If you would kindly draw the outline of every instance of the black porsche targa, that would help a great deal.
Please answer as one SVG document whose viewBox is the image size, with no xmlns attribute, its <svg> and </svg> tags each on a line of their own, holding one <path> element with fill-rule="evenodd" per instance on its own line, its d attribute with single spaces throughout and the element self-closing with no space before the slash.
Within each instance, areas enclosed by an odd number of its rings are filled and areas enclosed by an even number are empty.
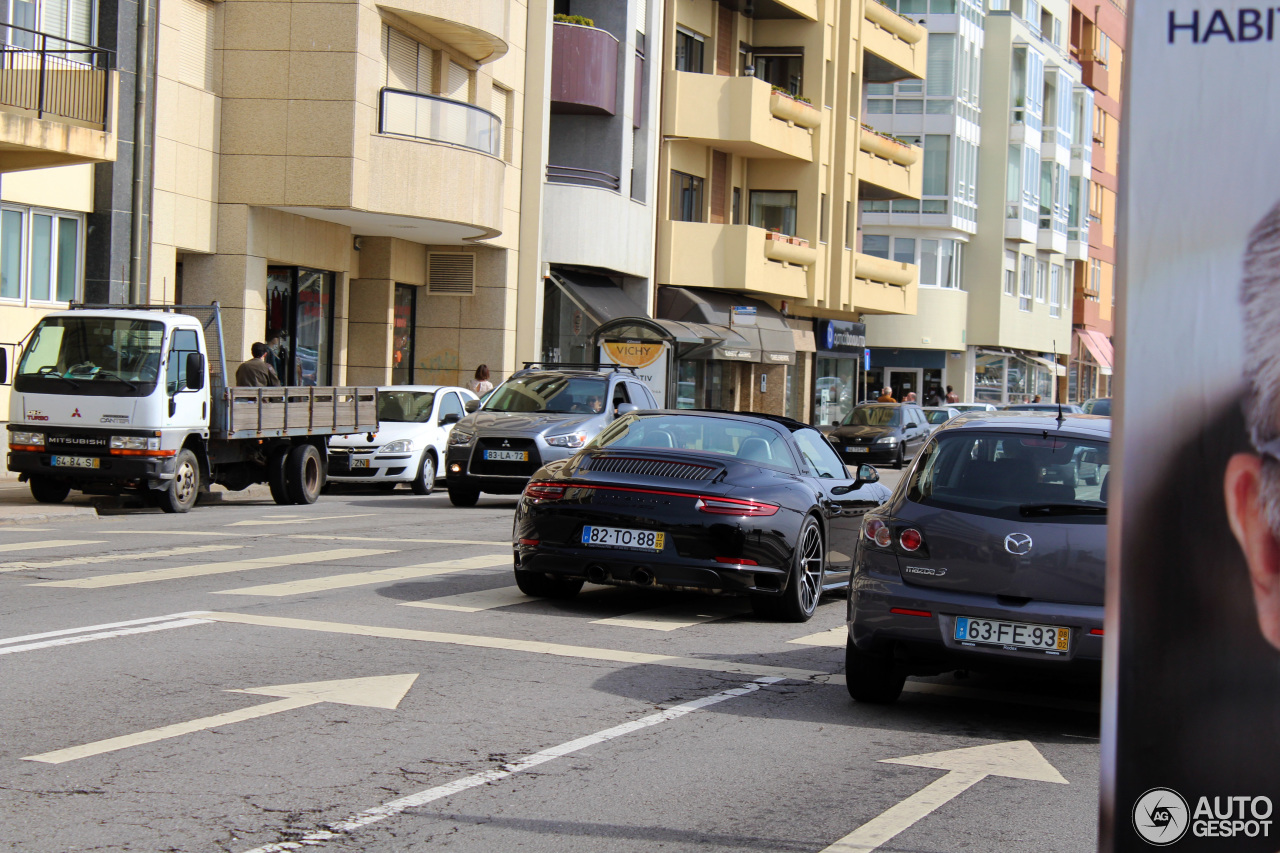
<svg viewBox="0 0 1280 853">
<path fill-rule="evenodd" d="M 570 459 L 550 463 L 535 473 L 518 503 L 513 532 L 515 578 L 520 589 L 530 596 L 565 598 L 576 595 L 585 583 L 748 595 L 757 615 L 799 622 L 810 619 L 823 592 L 847 587 L 863 514 L 890 498 L 873 467 L 863 464 L 854 477 L 822 434 L 807 424 L 776 416 L 711 412 L 645 411 L 622 416 Z"/>
</svg>

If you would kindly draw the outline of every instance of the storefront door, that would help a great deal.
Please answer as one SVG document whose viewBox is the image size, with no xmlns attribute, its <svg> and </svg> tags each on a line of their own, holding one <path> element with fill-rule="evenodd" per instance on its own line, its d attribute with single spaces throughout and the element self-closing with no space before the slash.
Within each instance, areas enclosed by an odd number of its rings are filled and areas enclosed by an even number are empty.
<svg viewBox="0 0 1280 853">
<path fill-rule="evenodd" d="M 887 385 L 891 388 L 893 397 L 900 402 L 904 401 L 908 393 L 916 393 L 916 402 L 923 404 L 922 395 L 922 368 L 886 368 Z"/>
<path fill-rule="evenodd" d="M 334 273 L 294 267 L 269 267 L 267 286 L 268 304 L 266 338 L 268 342 L 278 333 L 279 345 L 273 352 L 278 373 L 285 385 L 324 385 L 331 384 L 334 293 Z"/>
</svg>

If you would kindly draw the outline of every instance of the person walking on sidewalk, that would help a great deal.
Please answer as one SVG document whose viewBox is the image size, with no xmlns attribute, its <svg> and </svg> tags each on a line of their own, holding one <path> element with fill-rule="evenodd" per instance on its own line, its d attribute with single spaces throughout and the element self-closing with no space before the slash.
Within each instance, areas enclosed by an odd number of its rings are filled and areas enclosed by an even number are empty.
<svg viewBox="0 0 1280 853">
<path fill-rule="evenodd" d="M 495 387 L 490 380 L 490 371 L 486 364 L 480 364 L 476 370 L 474 377 L 466 383 L 466 387 L 481 398 Z"/>
</svg>

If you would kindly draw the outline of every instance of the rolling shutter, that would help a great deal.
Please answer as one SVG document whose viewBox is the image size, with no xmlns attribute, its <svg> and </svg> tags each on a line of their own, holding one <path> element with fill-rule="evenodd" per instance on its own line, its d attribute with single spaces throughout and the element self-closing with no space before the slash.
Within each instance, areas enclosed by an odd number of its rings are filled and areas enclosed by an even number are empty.
<svg viewBox="0 0 1280 853">
<path fill-rule="evenodd" d="M 438 253 L 428 252 L 428 295 L 475 295 L 475 253 L 459 252 Z"/>
<path fill-rule="evenodd" d="M 384 26 L 384 55 L 387 66 L 387 75 L 386 86 L 413 92 L 418 91 L 418 43 L 399 31 Z"/>
<path fill-rule="evenodd" d="M 181 17 L 179 79 L 182 83 L 207 90 L 213 90 L 214 28 L 213 24 L 214 6 L 205 0 L 182 0 Z"/>
</svg>

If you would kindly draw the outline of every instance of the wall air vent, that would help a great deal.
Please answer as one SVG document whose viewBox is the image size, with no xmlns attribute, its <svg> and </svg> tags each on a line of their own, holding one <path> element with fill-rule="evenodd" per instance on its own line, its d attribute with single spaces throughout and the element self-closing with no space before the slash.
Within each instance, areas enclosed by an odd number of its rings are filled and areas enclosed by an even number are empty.
<svg viewBox="0 0 1280 853">
<path fill-rule="evenodd" d="M 468 252 L 444 252 L 440 253 L 428 252 L 428 295 L 475 295 L 475 254 Z"/>
</svg>

